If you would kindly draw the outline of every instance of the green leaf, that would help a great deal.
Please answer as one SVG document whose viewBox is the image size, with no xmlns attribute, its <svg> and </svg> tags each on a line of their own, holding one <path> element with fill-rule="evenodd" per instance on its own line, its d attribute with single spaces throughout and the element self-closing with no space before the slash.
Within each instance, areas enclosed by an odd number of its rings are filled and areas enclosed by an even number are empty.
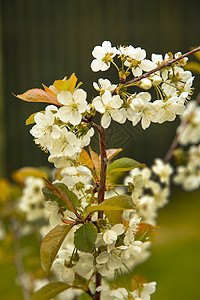
<svg viewBox="0 0 200 300">
<path fill-rule="evenodd" d="M 116 224 L 123 223 L 122 220 L 121 213 L 122 213 L 121 209 L 120 211 L 116 210 L 115 211 L 111 210 L 109 211 L 105 211 L 104 213 L 110 222 L 110 223 L 114 225 Z"/>
<path fill-rule="evenodd" d="M 33 295 L 32 300 L 47 300 L 51 299 L 55 297 L 62 292 L 71 287 L 67 284 L 63 282 L 52 282 L 54 283 L 50 283 L 43 287 L 39 290 Z"/>
<path fill-rule="evenodd" d="M 92 298 L 86 293 L 84 293 L 80 295 L 77 299 L 78 300 L 92 300 Z"/>
<path fill-rule="evenodd" d="M 118 210 L 116 211 L 130 209 L 135 209 L 135 205 L 132 200 L 131 196 L 125 195 L 118 195 L 120 196 L 115 196 L 105 200 L 101 203 L 98 205 L 91 206 L 86 209 L 91 213 L 91 212 L 100 211 L 107 211 Z"/>
<path fill-rule="evenodd" d="M 145 167 L 145 164 L 142 164 L 130 158 L 123 157 L 125 158 L 121 158 L 112 162 L 108 167 L 107 173 L 110 174 L 114 172 L 122 172 L 131 170 L 135 168 Z"/>
<path fill-rule="evenodd" d="M 77 229 L 74 235 L 74 241 L 75 247 L 79 250 L 83 252 L 90 253 L 93 251 L 95 243 L 97 236 L 97 228 L 91 223 L 87 223 L 83 225 L 78 229 Z"/>
<path fill-rule="evenodd" d="M 42 266 L 47 273 L 50 271 L 53 262 L 57 254 L 59 249 L 63 242 L 65 238 L 71 229 L 73 225 L 60 225 L 58 226 L 57 226 L 48 233 L 44 238 L 41 245 L 40 252 L 41 262 Z"/>
<path fill-rule="evenodd" d="M 62 206 L 63 206 L 68 210 L 73 211 L 71 210 L 69 202 L 70 202 L 72 205 L 74 209 L 75 209 L 80 206 L 80 202 L 77 197 L 76 194 L 69 190 L 67 186 L 65 184 L 61 183 L 57 183 L 49 185 L 49 182 L 47 186 L 42 189 L 42 191 L 46 198 L 57 202 Z M 69 201 L 67 203 L 66 199 L 64 200 L 61 194 L 57 193 L 56 189 L 63 191 L 66 195 Z M 55 190 L 54 187 L 56 188 Z M 46 181 L 45 182 L 46 184 Z"/>
</svg>

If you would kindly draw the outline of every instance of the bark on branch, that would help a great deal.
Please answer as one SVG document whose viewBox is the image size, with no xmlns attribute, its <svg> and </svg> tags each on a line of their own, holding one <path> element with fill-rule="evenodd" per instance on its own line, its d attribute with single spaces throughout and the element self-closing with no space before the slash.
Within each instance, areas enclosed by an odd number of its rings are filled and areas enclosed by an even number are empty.
<svg viewBox="0 0 200 300">
<path fill-rule="evenodd" d="M 147 72 L 140 76 L 136 77 L 133 79 L 124 83 L 125 86 L 127 86 L 131 84 L 139 81 L 145 78 L 150 76 L 152 74 L 162 69 L 167 67 L 180 60 L 196 52 L 200 51 L 200 47 L 198 47 L 174 59 L 170 59 L 168 60 L 164 63 L 155 68 L 148 72 Z"/>
</svg>

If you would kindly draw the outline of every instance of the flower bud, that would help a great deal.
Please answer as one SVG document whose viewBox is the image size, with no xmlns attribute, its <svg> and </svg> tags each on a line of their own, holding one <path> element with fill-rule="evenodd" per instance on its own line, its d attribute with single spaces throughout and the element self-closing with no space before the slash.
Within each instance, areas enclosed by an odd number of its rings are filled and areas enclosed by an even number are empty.
<svg viewBox="0 0 200 300">
<path fill-rule="evenodd" d="M 150 80 L 146 78 L 145 78 L 141 80 L 139 84 L 139 87 L 146 90 L 150 89 L 152 87 L 152 83 L 151 80 Z"/>
<path fill-rule="evenodd" d="M 151 78 L 152 85 L 155 86 L 159 85 L 162 81 L 162 78 L 161 77 L 157 75 L 153 75 Z"/>
</svg>

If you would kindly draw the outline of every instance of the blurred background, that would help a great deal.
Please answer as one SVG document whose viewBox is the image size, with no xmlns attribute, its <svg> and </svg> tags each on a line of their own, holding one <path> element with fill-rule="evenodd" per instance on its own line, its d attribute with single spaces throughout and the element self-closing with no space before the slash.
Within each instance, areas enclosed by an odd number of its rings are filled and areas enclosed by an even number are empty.
<svg viewBox="0 0 200 300">
<path fill-rule="evenodd" d="M 43 152 L 35 145 L 29 132 L 30 128 L 24 124 L 29 115 L 44 108 L 44 104 L 27 103 L 15 98 L 12 94 L 20 94 L 31 88 L 40 88 L 42 83 L 48 86 L 55 80 L 70 76 L 74 72 L 88 94 L 88 99 L 96 95 L 91 83 L 100 77 L 109 78 L 113 83 L 117 81 L 116 73 L 111 70 L 105 73 L 93 73 L 90 68 L 92 57 L 91 53 L 95 45 L 100 45 L 105 40 L 110 40 L 113 46 L 120 45 L 132 45 L 146 49 L 148 59 L 152 53 L 159 53 L 164 54 L 169 51 L 173 53 L 180 51 L 183 53 L 200 44 L 199 34 L 200 30 L 199 16 L 200 12 L 200 0 L 137 1 L 131 0 L 72 0 L 0 0 L 0 176 L 9 178 L 12 171 L 24 166 L 31 166 L 50 165 L 47 161 L 48 155 Z M 160 228 L 160 233 L 155 242 L 151 259 L 142 267 L 142 271 L 149 281 L 158 280 L 158 289 L 152 299 L 197 299 L 199 262 L 198 255 L 200 250 L 199 229 L 199 219 L 200 197 L 199 192 L 182 195 L 178 188 L 173 193 L 170 205 L 161 212 L 158 224 Z M 134 128 L 128 123 L 124 125 L 113 124 L 109 130 L 107 136 L 108 147 L 120 147 L 124 149 L 123 156 L 128 156 L 150 165 L 156 157 L 163 157 L 174 136 L 179 120 L 161 125 L 153 124 L 144 132 L 139 125 Z M 0 274 L 0 292 L 4 293 L 4 299 L 23 299 L 17 286 L 19 294 L 18 298 L 14 298 L 12 293 L 8 292 L 7 279 L 1 280 Z M 199 77 L 198 73 L 194 84 L 196 88 L 194 98 L 200 90 Z M 12 265 L 10 272 L 14 287 L 15 272 Z M 98 147 L 94 139 L 93 148 Z M 7 269 L 2 263 L 2 267 L 5 273 Z"/>
</svg>

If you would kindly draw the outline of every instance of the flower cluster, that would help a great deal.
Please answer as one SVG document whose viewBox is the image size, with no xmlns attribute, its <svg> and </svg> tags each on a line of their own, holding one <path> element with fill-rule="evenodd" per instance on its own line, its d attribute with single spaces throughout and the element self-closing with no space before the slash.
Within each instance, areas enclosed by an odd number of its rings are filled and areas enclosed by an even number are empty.
<svg viewBox="0 0 200 300">
<path fill-rule="evenodd" d="M 138 217 L 142 217 L 143 221 L 153 225 L 155 225 L 157 216 L 157 211 L 168 203 L 170 192 L 170 177 L 173 173 L 173 169 L 169 163 L 164 163 L 161 159 L 157 158 L 151 168 L 146 167 L 142 169 L 133 169 L 129 174 L 124 180 L 124 184 L 129 186 L 129 190 L 131 193 L 132 198 L 136 205 L 137 210 L 136 211 Z M 124 211 L 124 216 L 127 216 L 131 211 Z"/>
<path fill-rule="evenodd" d="M 131 121 L 134 127 L 141 121 L 142 128 L 145 129 L 150 126 L 151 122 L 158 123 L 162 123 L 166 121 L 173 121 L 177 115 L 183 114 L 186 100 L 192 93 L 192 83 L 194 78 L 190 71 L 184 71 L 183 66 L 187 63 L 187 58 L 182 59 L 174 63 L 170 66 L 156 70 L 161 65 L 171 60 L 173 56 L 170 53 L 163 57 L 159 54 L 152 54 L 151 60 L 146 59 L 146 51 L 138 47 L 128 46 L 113 47 L 109 41 L 104 41 L 101 46 L 96 46 L 92 53 L 95 59 L 91 62 L 91 67 L 93 71 L 106 71 L 113 63 L 116 67 L 122 82 L 119 85 L 111 83 L 108 79 L 99 78 L 98 83 L 93 83 L 94 88 L 100 93 L 94 98 L 91 103 L 87 102 L 87 94 L 84 90 L 79 88 L 80 84 L 75 88 L 77 79 L 74 74 L 69 79 L 57 80 L 48 88 L 45 87 L 48 97 L 52 97 L 54 105 L 48 105 L 44 111 L 35 114 L 34 121 L 36 123 L 30 131 L 35 139 L 35 143 L 41 146 L 41 148 L 50 152 L 49 161 L 54 163 L 56 167 L 65 167 L 70 165 L 72 160 L 77 160 L 81 149 L 89 144 L 94 132 L 90 122 L 98 111 L 101 115 L 101 124 L 104 128 L 108 128 L 112 120 L 122 124 L 127 120 Z M 152 99 L 152 93 L 145 91 L 150 88 L 154 89 L 156 93 L 156 98 Z M 135 86 L 141 88 L 141 92 L 128 92 L 129 88 L 133 90 Z M 132 73 L 134 79 L 126 82 L 126 78 Z M 150 72 L 149 76 L 140 79 L 144 72 Z M 122 64 L 119 68 L 113 59 L 117 60 Z M 182 54 L 176 53 L 174 56 L 176 58 Z M 24 100 L 24 93 L 20 98 Z M 30 94 L 26 94 L 26 100 Z"/>
<path fill-rule="evenodd" d="M 119 69 L 114 62 L 115 57 L 121 60 L 122 66 L 120 73 L 124 81 L 131 71 L 136 80 L 129 81 L 128 84 L 122 85 L 119 89 L 110 84 L 103 88 L 100 88 L 100 95 L 93 100 L 92 104 L 95 109 L 103 115 L 101 124 L 106 128 L 110 125 L 111 118 L 120 123 L 124 123 L 127 118 L 135 126 L 141 120 L 142 129 L 149 127 L 151 122 L 158 123 L 162 123 L 166 121 L 173 121 L 176 117 L 176 115 L 180 115 L 184 112 L 186 99 L 192 92 L 191 86 L 194 78 L 190 71 L 184 71 L 183 67 L 187 62 L 187 58 L 173 65 L 169 68 L 164 68 L 158 71 L 156 68 L 172 58 L 172 54 L 167 54 L 163 57 L 159 54 L 152 54 L 151 60 L 146 59 L 146 50 L 139 48 L 135 48 L 131 45 L 126 47 L 120 46 L 119 49 L 113 47 L 109 41 L 104 41 L 101 46 L 96 46 L 92 53 L 95 59 L 91 62 L 91 67 L 94 72 L 101 71 L 106 71 L 112 63 Z M 147 90 L 153 87 L 158 95 L 156 101 L 151 101 L 151 94 L 147 92 L 142 92 L 130 94 L 126 91 L 128 86 L 138 86 L 143 90 Z M 143 78 L 137 80 L 144 72 L 148 72 L 155 69 L 155 71 Z M 108 80 L 100 78 L 99 85 L 100 87 L 104 81 L 108 82 Z M 174 55 L 175 58 L 182 54 L 179 52 Z M 116 92 L 121 97 L 116 97 Z M 95 88 L 98 86 L 95 82 Z M 120 88 L 122 92 L 120 94 Z"/>
<path fill-rule="evenodd" d="M 50 268 L 58 280 L 65 283 L 67 299 L 72 299 L 82 290 L 93 296 L 101 292 L 101 299 L 149 300 L 151 294 L 155 292 L 156 282 L 140 283 L 136 281 L 137 288 L 130 292 L 124 288 L 113 289 L 106 283 L 106 279 L 115 278 L 120 273 L 132 271 L 137 264 L 143 262 L 149 255 L 149 248 L 156 226 L 157 211 L 167 203 L 170 191 L 170 180 L 173 170 L 169 163 L 165 163 L 160 159 L 156 159 L 152 167 L 148 168 L 132 159 L 126 158 L 110 161 L 123 149 L 106 149 L 105 129 L 109 127 L 112 120 L 122 124 L 128 119 L 135 127 L 140 121 L 143 129 L 148 128 L 152 122 L 161 124 L 166 121 L 172 121 L 179 115 L 188 120 L 188 114 L 193 127 L 198 127 L 198 111 L 196 116 L 190 113 L 190 107 L 185 112 L 185 104 L 192 93 L 193 76 L 190 71 L 185 71 L 184 67 L 188 59 L 179 52 L 174 55 L 168 53 L 163 56 L 159 54 L 152 54 L 151 59 L 146 59 L 146 51 L 140 47 L 126 46 L 113 47 L 109 41 L 104 41 L 101 46 L 96 46 L 92 52 L 94 59 L 91 64 L 91 69 L 95 72 L 108 70 L 112 64 L 117 70 L 120 83 L 114 84 L 107 79 L 102 78 L 92 84 L 98 94 L 91 101 L 87 101 L 87 93 L 77 85 L 77 78 L 73 73 L 69 79 L 57 80 L 48 87 L 44 86 L 44 90 L 31 90 L 17 97 L 23 100 L 30 101 L 35 97 L 36 101 L 48 102 L 46 109 L 31 116 L 27 119 L 27 124 L 35 124 L 30 131 L 39 147 L 50 153 L 49 161 L 53 163 L 56 169 L 53 184 L 46 178 L 42 193 L 46 196 L 45 213 L 49 221 L 48 225 L 41 228 L 40 232 L 44 237 L 41 247 L 41 258 L 43 267 L 49 274 Z M 30 187 L 27 191 L 25 186 L 20 204 L 21 209 L 27 214 L 28 219 L 35 218 L 34 213 L 29 216 L 28 211 L 42 206 L 43 196 L 37 197 L 35 189 L 37 179 L 29 178 L 26 184 Z M 189 166 L 199 174 L 199 148 L 193 148 L 189 150 L 190 155 Z M 99 135 L 100 149 L 100 156 L 89 147 L 88 153 L 84 148 L 89 145 L 95 129 Z M 125 188 L 119 190 L 112 174 L 120 172 L 131 171 L 124 181 Z M 99 125 L 94 122 L 94 116 L 99 113 L 101 118 Z M 174 180 L 178 183 L 182 183 L 181 174 L 176 176 Z M 127 80 L 128 76 L 132 76 L 131 80 Z M 186 135 L 186 140 L 190 138 Z"/>
<path fill-rule="evenodd" d="M 178 163 L 175 176 L 173 178 L 174 183 L 182 186 L 183 190 L 190 191 L 200 188 L 200 127 L 200 107 L 197 101 L 191 101 L 187 104 L 186 109 L 181 117 L 181 123 L 177 129 L 178 139 L 179 144 L 185 148 L 177 149 L 174 154 L 174 155 Z M 189 144 L 197 144 L 190 146 L 188 149 Z"/>
<path fill-rule="evenodd" d="M 112 290 L 110 290 L 109 286 L 100 286 L 97 290 L 102 292 L 102 299 L 115 300 L 120 299 L 129 300 L 127 299 L 136 300 L 140 300 L 140 299 L 144 300 L 148 300 L 150 299 L 150 295 L 154 293 L 156 289 L 156 282 L 149 282 L 151 283 L 142 284 L 136 289 L 132 292 L 128 293 L 128 291 L 124 288 L 120 288 Z"/>
<path fill-rule="evenodd" d="M 28 176 L 25 180 L 24 184 L 24 188 L 22 190 L 22 194 L 20 198 L 19 197 L 18 207 L 19 211 L 23 212 L 26 216 L 26 220 L 29 221 L 34 221 L 39 219 L 44 218 L 47 216 L 45 206 L 45 202 L 46 204 L 45 198 L 42 192 L 42 188 L 44 187 L 44 182 L 41 178 L 30 176 Z"/>
<path fill-rule="evenodd" d="M 189 148 L 189 149 L 187 153 L 187 163 L 184 165 L 179 165 L 176 169 L 176 173 L 174 177 L 173 178 L 174 183 L 182 186 L 183 190 L 190 191 L 198 189 L 200 186 L 200 145 L 194 146 L 194 145 Z"/>
<path fill-rule="evenodd" d="M 181 119 L 181 123 L 179 127 L 177 129 L 177 133 L 180 135 L 179 142 L 180 145 L 185 146 L 189 144 L 195 144 L 200 142 L 200 107 L 196 105 L 196 101 L 193 100 L 188 103 L 184 112 L 180 117 Z"/>
</svg>

